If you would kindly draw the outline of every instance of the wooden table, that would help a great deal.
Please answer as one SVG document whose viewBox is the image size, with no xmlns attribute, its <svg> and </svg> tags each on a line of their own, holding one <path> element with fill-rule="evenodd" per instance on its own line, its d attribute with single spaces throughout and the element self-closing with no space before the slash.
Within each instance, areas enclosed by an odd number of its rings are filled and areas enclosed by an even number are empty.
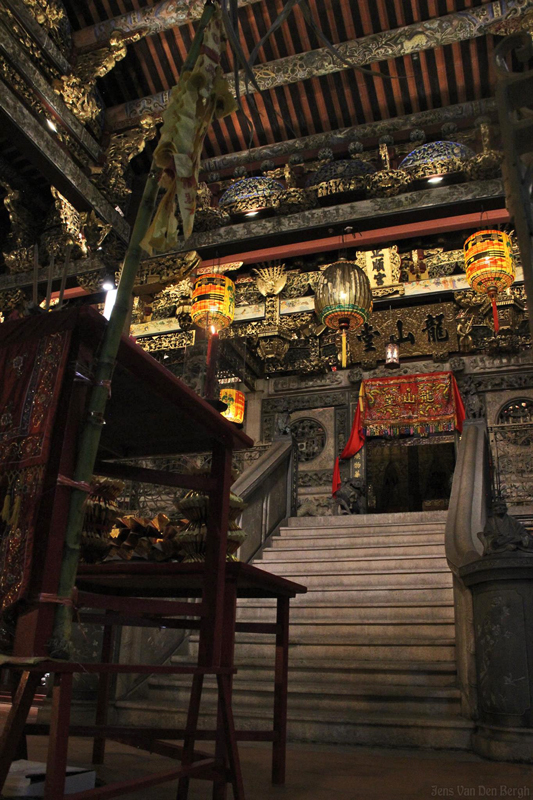
<svg viewBox="0 0 533 800">
<path fill-rule="evenodd" d="M 239 562 L 229 562 L 226 566 L 221 667 L 234 668 L 235 632 L 270 634 L 275 636 L 274 693 L 273 725 L 271 730 L 255 730 L 237 731 L 238 741 L 272 741 L 272 783 L 284 784 L 286 758 L 289 620 L 290 599 L 307 591 L 306 587 L 250 565 Z M 205 566 L 200 563 L 109 562 L 101 565 L 80 565 L 77 582 L 82 606 L 84 591 L 132 598 L 132 603 L 141 598 L 188 598 L 201 597 Z M 276 622 L 235 622 L 238 598 L 276 598 Z M 103 661 L 111 657 L 112 627 L 118 624 L 135 624 L 135 618 L 128 614 L 127 618 L 109 611 L 105 614 Z M 102 675 L 98 699 L 97 719 L 105 725 L 109 695 L 109 675 Z M 197 630 L 198 621 L 156 617 L 151 625 Z M 95 742 L 96 761 L 100 763 L 103 758 L 105 739 L 97 738 Z M 102 614 L 86 614 L 81 615 L 83 621 L 103 624 Z M 216 731 L 197 730 L 198 739 L 216 739 Z M 139 615 L 137 624 L 146 625 L 151 623 Z M 164 738 L 172 738 L 166 730 Z M 152 739 L 149 747 L 154 751 Z M 176 731 L 176 739 L 182 732 Z"/>
</svg>

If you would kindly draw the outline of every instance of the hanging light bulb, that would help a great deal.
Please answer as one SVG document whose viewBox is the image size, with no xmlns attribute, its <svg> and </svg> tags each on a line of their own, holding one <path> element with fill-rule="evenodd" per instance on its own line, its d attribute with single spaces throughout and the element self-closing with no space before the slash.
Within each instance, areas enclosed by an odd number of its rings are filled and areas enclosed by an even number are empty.
<svg viewBox="0 0 533 800">
<path fill-rule="evenodd" d="M 392 370 L 400 368 L 400 353 L 399 344 L 394 340 L 394 336 L 392 334 L 390 340 L 385 349 L 385 368 Z"/>
</svg>

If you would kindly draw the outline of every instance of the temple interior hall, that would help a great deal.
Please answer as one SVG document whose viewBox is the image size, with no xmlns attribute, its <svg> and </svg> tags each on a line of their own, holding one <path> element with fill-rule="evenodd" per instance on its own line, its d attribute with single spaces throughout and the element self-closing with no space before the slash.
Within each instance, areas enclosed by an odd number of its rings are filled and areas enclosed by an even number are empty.
<svg viewBox="0 0 533 800">
<path fill-rule="evenodd" d="M 3 0 L 0 6 L 0 798 L 178 800 L 428 800 L 435 797 L 531 797 L 533 789 L 533 0 Z"/>
</svg>

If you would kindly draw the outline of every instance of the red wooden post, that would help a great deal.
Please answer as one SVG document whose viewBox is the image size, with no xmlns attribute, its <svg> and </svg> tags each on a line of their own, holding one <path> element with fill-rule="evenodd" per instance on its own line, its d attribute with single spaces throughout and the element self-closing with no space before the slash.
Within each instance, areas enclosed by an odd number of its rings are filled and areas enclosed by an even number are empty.
<svg viewBox="0 0 533 800">
<path fill-rule="evenodd" d="M 43 674 L 41 673 L 25 671 L 20 678 L 13 703 L 0 738 L 0 792 L 1 792 L 12 762 L 15 757 L 24 729 L 26 722 L 34 697 L 37 688 L 40 684 Z"/>
<path fill-rule="evenodd" d="M 272 780 L 273 784 L 281 785 L 285 783 L 287 732 L 287 705 L 288 683 L 288 653 L 289 631 L 289 607 L 290 599 L 286 596 L 278 596 L 277 603 L 277 613 L 276 622 L 279 627 L 276 637 L 275 672 L 274 701 L 274 729 L 275 737 L 272 755 Z"/>
<path fill-rule="evenodd" d="M 97 700 L 96 716 L 95 721 L 97 725 L 105 725 L 107 722 L 111 683 L 111 674 L 106 672 L 102 672 L 99 677 Z M 102 663 L 110 663 L 112 660 L 115 630 L 113 624 L 104 625 L 101 657 Z M 92 764 L 104 764 L 106 740 L 105 736 L 94 737 L 93 745 Z"/>
<path fill-rule="evenodd" d="M 221 652 L 221 666 L 233 668 L 234 662 L 235 627 L 236 611 L 236 582 L 227 578 L 224 599 L 223 634 Z M 213 800 L 226 800 L 227 792 L 227 784 L 225 773 L 228 757 L 225 735 L 223 701 L 222 695 L 219 687 L 217 714 L 217 723 L 216 727 L 217 733 L 215 753 L 216 766 L 224 775 L 224 780 L 214 780 L 212 796 Z M 228 686 L 231 698 L 233 679 L 233 675 L 228 675 Z"/>
<path fill-rule="evenodd" d="M 224 445 L 219 442 L 214 442 L 211 475 L 217 482 L 214 490 L 210 494 L 209 512 L 207 526 L 205 569 L 205 578 L 202 597 L 206 610 L 206 614 L 201 623 L 200 628 L 198 666 L 220 667 L 223 618 L 223 602 L 225 586 L 226 551 L 230 488 L 232 481 L 231 475 L 232 455 L 231 443 Z"/>
<path fill-rule="evenodd" d="M 64 795 L 68 750 L 68 744 L 73 675 L 70 671 L 54 674 L 54 681 L 48 750 L 47 767 L 44 794 L 44 800 L 63 800 Z"/>
</svg>

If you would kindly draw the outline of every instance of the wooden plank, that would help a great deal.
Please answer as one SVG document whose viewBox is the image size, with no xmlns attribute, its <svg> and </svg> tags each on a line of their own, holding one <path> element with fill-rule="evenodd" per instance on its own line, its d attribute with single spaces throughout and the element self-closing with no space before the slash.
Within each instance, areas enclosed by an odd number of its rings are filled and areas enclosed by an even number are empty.
<svg viewBox="0 0 533 800">
<path fill-rule="evenodd" d="M 95 474 L 147 483 L 199 491 L 211 492 L 214 486 L 214 480 L 206 475 L 195 475 L 143 468 L 121 463 L 100 461 L 95 466 Z"/>
</svg>

